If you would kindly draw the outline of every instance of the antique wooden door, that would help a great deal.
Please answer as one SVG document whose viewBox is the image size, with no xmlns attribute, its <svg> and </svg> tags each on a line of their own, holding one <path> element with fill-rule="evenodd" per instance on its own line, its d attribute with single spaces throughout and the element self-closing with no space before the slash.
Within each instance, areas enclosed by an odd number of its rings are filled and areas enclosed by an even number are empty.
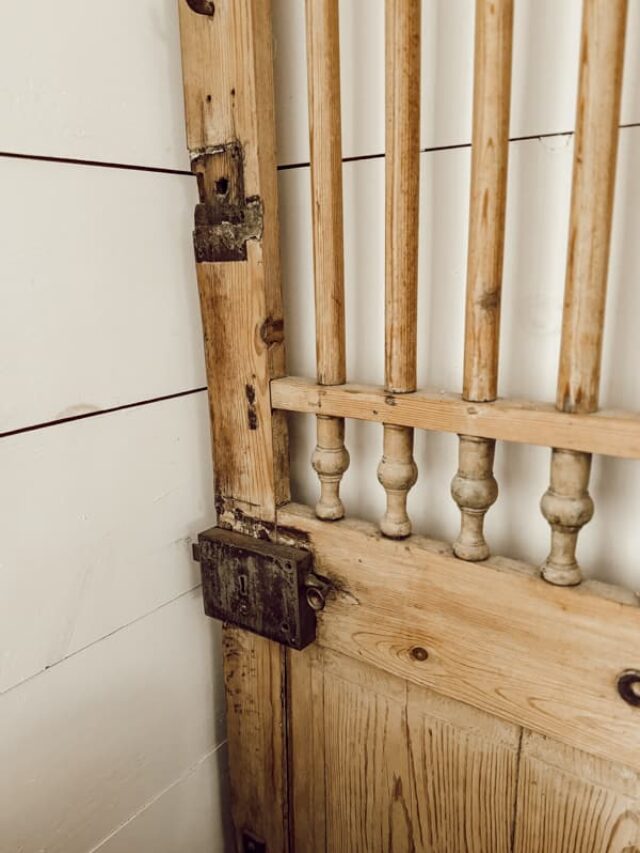
<svg viewBox="0 0 640 853">
<path fill-rule="evenodd" d="M 238 851 L 329 851 L 562 852 L 640 851 L 640 613 L 634 595 L 583 579 L 575 556 L 578 533 L 594 511 L 588 488 L 592 453 L 640 459 L 640 414 L 597 410 L 626 20 L 626 0 L 584 0 L 563 328 L 555 406 L 497 397 L 500 303 L 506 206 L 513 0 L 476 0 L 473 130 L 464 366 L 460 387 L 438 392 L 416 389 L 421 0 L 386 0 L 386 317 L 384 386 L 346 384 L 338 0 L 306 0 L 307 49 L 313 214 L 317 372 L 314 379 L 287 375 L 280 275 L 270 0 L 179 0 L 188 142 L 200 192 L 194 238 L 210 393 L 218 527 L 312 553 L 316 575 L 329 581 L 314 643 L 300 652 L 227 623 L 224 638 L 232 810 Z M 550 526 L 550 554 L 541 568 L 490 555 L 482 525 L 498 494 L 492 467 L 496 440 L 550 447 L 551 474 L 541 509 Z M 459 435 L 459 468 L 450 488 L 461 513 L 460 535 L 452 545 L 412 534 L 405 500 L 417 477 L 413 456 L 414 430 L 443 431 Z M 387 496 L 387 511 L 378 526 L 344 514 L 339 485 L 350 463 L 344 440 L 345 418 L 380 423 L 379 481 Z M 287 411 L 317 420 L 317 446 L 311 461 L 320 481 L 315 508 L 289 502 Z"/>
</svg>

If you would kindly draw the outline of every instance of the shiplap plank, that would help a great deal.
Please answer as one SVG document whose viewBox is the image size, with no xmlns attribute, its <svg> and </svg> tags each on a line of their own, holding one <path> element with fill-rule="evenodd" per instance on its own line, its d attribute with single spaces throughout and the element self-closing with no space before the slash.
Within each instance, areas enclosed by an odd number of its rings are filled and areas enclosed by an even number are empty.
<svg viewBox="0 0 640 853">
<path fill-rule="evenodd" d="M 84 159 L 178 169 L 189 169 L 185 142 L 176 0 L 112 0 L 106 3 L 65 0 L 58 4 L 39 1 L 34 5 L 19 3 L 6 7 L 0 42 L 0 151 Z"/>
<path fill-rule="evenodd" d="M 176 0 L 116 0 L 101 4 L 67 0 L 61 6 L 40 1 L 36 6 L 15 3 L 9 24 L 0 33 L 0 151 L 67 157 L 177 169 L 189 169 L 185 149 Z M 516 5 L 511 136 L 522 136 L 570 130 L 574 127 L 581 0 L 523 0 Z M 425 0 L 423 18 L 422 146 L 427 147 L 470 143 L 474 0 Z M 344 156 L 357 156 L 384 151 L 383 0 L 341 0 L 341 20 Z M 304 4 L 298 0 L 274 0 L 279 163 L 307 162 L 308 144 L 304 42 Z M 640 122 L 640 3 L 631 0 L 622 122 Z M 68 25 L 60 26 L 61 7 Z"/>
<path fill-rule="evenodd" d="M 213 519 L 206 393 L 199 393 L 0 439 L 0 524 L 2 531 L 0 569 L 0 691 L 6 689 L 159 606 L 200 582 L 198 567 L 191 559 L 190 540 Z"/>
<path fill-rule="evenodd" d="M 499 395 L 553 400 L 560 337 L 573 147 L 571 136 L 511 143 L 499 386 Z M 421 157 L 422 181 L 418 315 L 418 385 L 444 390 L 460 388 L 464 333 L 464 304 L 469 186 L 469 150 L 430 151 Z M 384 377 L 384 279 L 384 161 L 376 159 L 344 165 L 346 271 L 347 373 L 352 381 L 381 385 Z M 602 406 L 640 409 L 639 373 L 627 367 L 640 361 L 640 339 L 633 328 L 640 309 L 640 292 L 633 284 L 640 275 L 640 207 L 635 203 L 640 189 L 640 127 L 621 130 L 604 350 Z M 640 464 L 596 457 L 591 488 L 597 509 L 593 521 L 584 528 L 578 550 L 587 573 L 635 588 L 640 584 L 632 537 L 627 532 L 636 525 L 632 509 L 640 498 Z M 538 505 L 548 480 L 548 453 L 543 449 L 500 444 L 496 453 L 496 476 L 503 494 L 487 516 L 487 536 L 493 551 L 538 563 L 543 559 L 548 530 Z M 313 377 L 313 314 L 309 172 L 293 170 L 280 173 L 280 186 L 288 365 L 289 373 Z M 416 530 L 451 542 L 457 535 L 460 514 L 449 496 L 450 480 L 457 467 L 456 437 L 417 432 L 415 455 L 421 477 L 409 496 L 409 512 Z M 341 487 L 347 513 L 376 521 L 384 512 L 384 494 L 375 477 L 380 426 L 347 422 L 346 442 L 352 461 Z M 293 489 L 296 498 L 312 505 L 316 499 L 316 484 L 308 463 L 314 444 L 312 417 L 291 419 Z"/>
<path fill-rule="evenodd" d="M 90 853 L 152 853 L 176 853 L 181 850 L 190 853 L 225 853 L 229 850 L 231 837 L 228 816 L 228 805 L 226 793 L 226 747 L 220 746 L 201 760 L 147 806 Z"/>
<path fill-rule="evenodd" d="M 205 382 L 197 291 L 192 259 L 191 230 L 197 191 L 192 177 L 0 158 L 0 229 L 3 235 L 0 264 L 0 432 L 204 386 Z"/>
<path fill-rule="evenodd" d="M 202 614 L 200 591 L 191 592 L 0 697 L 0 766 L 5 769 L 0 775 L 0 853 L 46 851 L 50 853 L 85 853 L 187 771 L 222 740 L 221 664 L 219 658 L 219 627 Z"/>
</svg>

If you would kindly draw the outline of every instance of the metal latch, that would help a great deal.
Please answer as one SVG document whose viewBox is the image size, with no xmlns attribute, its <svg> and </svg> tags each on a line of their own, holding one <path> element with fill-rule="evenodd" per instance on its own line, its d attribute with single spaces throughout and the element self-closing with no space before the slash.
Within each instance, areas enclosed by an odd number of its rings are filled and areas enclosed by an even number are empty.
<svg viewBox="0 0 640 853">
<path fill-rule="evenodd" d="M 330 582 L 312 572 L 312 553 L 302 549 L 258 539 L 218 527 L 214 527 L 200 534 L 194 550 L 194 558 L 200 562 L 205 612 L 208 616 L 227 622 L 296 649 L 303 649 L 316 639 L 316 612 L 324 607 L 326 596 L 331 587 Z"/>
<path fill-rule="evenodd" d="M 192 159 L 191 166 L 198 183 L 199 201 L 195 209 L 193 238 L 196 263 L 247 260 L 247 240 L 261 238 L 263 225 L 263 206 L 259 196 L 245 197 L 243 149 L 239 142 L 233 142 L 207 149 Z"/>
</svg>

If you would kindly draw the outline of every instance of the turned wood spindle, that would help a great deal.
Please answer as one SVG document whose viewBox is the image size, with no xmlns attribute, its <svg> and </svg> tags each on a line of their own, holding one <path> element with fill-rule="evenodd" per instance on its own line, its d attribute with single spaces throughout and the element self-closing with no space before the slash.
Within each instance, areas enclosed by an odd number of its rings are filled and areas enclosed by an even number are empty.
<svg viewBox="0 0 640 853">
<path fill-rule="evenodd" d="M 385 333 L 385 390 L 402 394 L 416 389 L 418 229 L 420 150 L 420 48 L 421 0 L 387 0 L 385 12 L 386 44 L 386 136 Z M 406 510 L 407 494 L 418 478 L 413 455 L 413 428 L 384 424 L 383 455 L 378 468 L 378 478 L 386 493 L 386 511 L 380 522 L 381 532 L 388 537 L 402 538 L 411 534 L 411 523 Z"/>
<path fill-rule="evenodd" d="M 562 331 L 556 405 L 559 411 L 571 413 L 591 413 L 597 410 L 616 164 L 627 6 L 626 0 L 584 0 L 574 153 L 573 175 Z M 541 511 L 551 526 L 551 550 L 542 567 L 543 578 L 556 585 L 576 585 L 583 577 L 576 556 L 578 532 L 593 516 L 593 503 L 588 493 L 591 455 L 556 448 L 552 450 L 550 487 L 541 500 Z"/>
<path fill-rule="evenodd" d="M 317 374 L 319 385 L 338 385 L 346 382 L 345 344 L 343 226 L 338 0 L 306 0 L 307 59 L 313 228 Z M 312 464 L 319 477 L 321 490 L 315 513 L 320 519 L 335 520 L 344 517 L 344 508 L 339 495 L 341 479 L 349 464 L 349 456 L 344 444 L 344 419 L 320 416 L 317 420 L 317 445 L 313 453 Z"/>
<path fill-rule="evenodd" d="M 513 0 L 477 0 L 476 5 L 471 184 L 465 325 L 463 399 L 474 402 L 493 402 L 497 396 L 500 308 L 504 246 L 508 159 L 513 13 Z M 485 513 L 497 499 L 498 489 L 493 473 L 495 441 L 461 434 L 459 445 L 459 467 L 451 485 L 451 493 L 461 512 L 461 530 L 452 550 L 461 559 L 476 561 L 487 559 L 490 552 L 483 531 Z"/>
</svg>

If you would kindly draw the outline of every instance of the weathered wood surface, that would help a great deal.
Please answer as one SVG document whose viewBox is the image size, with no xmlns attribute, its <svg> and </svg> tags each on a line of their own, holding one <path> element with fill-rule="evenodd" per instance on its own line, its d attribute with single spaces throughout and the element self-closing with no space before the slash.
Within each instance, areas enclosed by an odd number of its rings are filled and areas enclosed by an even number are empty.
<svg viewBox="0 0 640 853">
<path fill-rule="evenodd" d="M 343 190 L 342 173 L 339 16 L 338 0 L 306 0 L 306 30 L 313 235 L 314 284 L 316 331 L 316 366 L 318 382 L 324 385 L 344 384 L 346 378 L 344 283 Z M 320 481 L 321 492 L 316 507 L 317 516 L 329 521 L 344 517 L 344 508 L 339 495 L 340 481 L 349 464 L 349 457 L 344 445 L 344 422 L 334 418 L 320 418 L 317 425 L 318 441 L 311 461 Z"/>
<path fill-rule="evenodd" d="M 385 60 L 386 140 L 385 163 L 386 187 L 385 216 L 385 387 L 388 391 L 401 393 L 414 391 L 416 386 L 417 358 L 418 222 L 420 178 L 421 0 L 387 0 L 385 10 Z M 392 538 L 403 538 L 411 533 L 411 523 L 406 509 L 407 495 L 417 478 L 417 469 L 413 457 L 413 432 L 412 428 L 384 425 L 383 456 L 378 469 L 378 478 L 386 493 L 386 511 L 379 524 L 383 534 Z"/>
<path fill-rule="evenodd" d="M 601 410 L 590 415 L 559 413 L 553 404 L 513 399 L 499 399 L 492 403 L 477 404 L 464 401 L 460 395 L 421 389 L 411 394 L 391 395 L 378 386 L 349 384 L 333 388 L 319 386 L 312 380 L 301 377 L 288 376 L 271 382 L 271 404 L 278 410 L 316 414 L 320 413 L 381 423 L 393 423 L 427 430 L 456 433 L 540 446 L 562 448 L 630 459 L 640 459 L 640 413 L 615 410 Z"/>
<path fill-rule="evenodd" d="M 476 0 L 471 181 L 467 270 L 463 380 L 463 399 L 474 402 L 494 401 L 497 395 L 501 293 L 504 250 L 508 165 L 513 15 L 513 0 Z M 460 533 L 453 545 L 454 553 L 462 559 L 477 561 L 486 559 L 491 552 L 483 534 L 484 515 L 497 498 L 497 485 L 493 475 L 495 440 L 461 436 L 459 447 L 459 466 L 451 487 L 452 496 L 461 510 Z"/>
<path fill-rule="evenodd" d="M 598 400 L 617 154 L 627 9 L 627 0 L 584 0 L 578 89 L 572 190 L 562 332 L 556 403 L 561 412 L 588 413 L 597 410 Z M 582 574 L 576 558 L 578 532 L 593 516 L 593 506 L 588 490 L 591 459 L 554 450 L 551 461 L 551 484 L 540 506 L 551 527 L 550 552 L 542 567 L 543 575 L 550 583 L 573 586 L 581 581 Z"/>
<path fill-rule="evenodd" d="M 609 761 L 602 760 L 536 734 L 524 732 L 523 737 L 518 782 L 517 818 L 514 839 L 514 853 L 533 853 L 538 850 L 553 853 L 633 853 L 640 849 L 640 774 L 616 762 L 626 756 L 612 754 Z"/>
<path fill-rule="evenodd" d="M 234 175 L 220 172 L 227 167 L 224 145 L 236 144 L 240 147 L 245 198 L 259 197 L 263 220 L 261 234 L 246 243 L 247 260 L 236 262 L 201 262 L 197 267 L 211 413 L 218 523 L 251 532 L 253 519 L 275 522 L 276 506 L 288 497 L 288 453 L 284 415 L 270 413 L 269 380 L 284 373 L 284 344 L 278 236 L 271 17 L 271 0 L 220 0 L 212 17 L 195 13 L 184 1 L 179 3 L 188 147 L 204 193 L 214 193 L 221 179 L 227 187 Z M 268 849 L 286 851 L 288 843 L 284 649 L 270 641 L 229 627 L 223 635 L 232 807 L 238 849 L 242 849 L 244 831 L 266 843 Z"/>
<path fill-rule="evenodd" d="M 453 557 L 449 546 L 416 536 L 399 543 L 385 538 L 369 523 L 345 520 L 327 529 L 306 508 L 292 504 L 279 511 L 279 524 L 302 532 L 314 552 L 318 571 L 334 579 L 340 591 L 320 616 L 319 640 L 322 645 L 458 700 L 513 723 L 527 727 L 604 758 L 616 758 L 640 770 L 639 710 L 625 703 L 617 693 L 617 677 L 624 669 L 640 667 L 640 609 L 631 593 L 625 598 L 633 604 L 596 594 L 596 587 L 587 584 L 578 592 L 543 583 L 535 569 L 500 557 L 488 560 L 481 569 Z M 416 658 L 410 651 L 418 646 L 428 651 L 427 659 Z"/>
</svg>

